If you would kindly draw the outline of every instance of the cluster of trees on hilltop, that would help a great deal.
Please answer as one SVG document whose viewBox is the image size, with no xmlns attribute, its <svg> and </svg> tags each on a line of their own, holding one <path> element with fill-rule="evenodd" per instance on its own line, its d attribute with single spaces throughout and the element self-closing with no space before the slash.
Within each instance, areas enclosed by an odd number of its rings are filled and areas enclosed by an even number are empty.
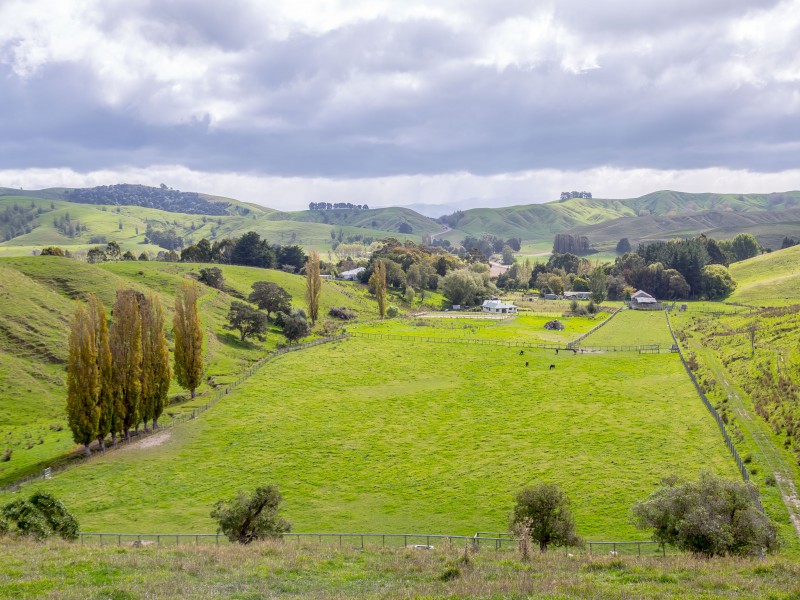
<svg viewBox="0 0 800 600">
<path fill-rule="evenodd" d="M 17 203 L 6 207 L 0 214 L 0 238 L 3 241 L 8 241 L 14 238 L 31 232 L 38 224 L 37 218 L 46 212 L 48 212 L 46 208 L 38 206 L 32 201 L 29 206 L 23 206 Z"/>
<path fill-rule="evenodd" d="M 572 191 L 570 192 L 562 192 L 560 196 L 560 200 L 566 200 L 574 198 L 578 198 L 591 199 L 593 193 L 584 191 L 579 192 L 577 191 Z"/>
<path fill-rule="evenodd" d="M 213 215 L 225 215 L 230 204 L 223 202 L 215 202 L 201 196 L 194 192 L 182 192 L 170 188 L 163 184 L 158 188 L 141 185 L 123 184 L 68 190 L 65 193 L 65 199 L 76 203 L 138 206 L 179 213 Z"/>
<path fill-rule="evenodd" d="M 238 238 L 225 238 L 211 243 L 205 238 L 196 243 L 183 249 L 180 254 L 180 260 L 184 262 L 204 262 L 250 266 L 265 268 L 276 268 L 293 273 L 298 273 L 305 265 L 307 257 L 301 246 L 293 244 L 289 245 L 270 244 L 266 239 L 262 239 L 258 233 L 251 231 Z"/>
<path fill-rule="evenodd" d="M 358 205 L 350 203 L 339 203 L 317 202 L 311 202 L 309 205 L 309 210 L 314 210 L 319 211 L 339 209 L 354 210 L 368 210 L 369 206 L 365 204 L 361 205 Z"/>
<path fill-rule="evenodd" d="M 589 240 L 587 236 L 571 235 L 563 234 L 556 234 L 553 247 L 553 252 L 562 254 L 567 253 L 578 255 L 586 254 L 592 252 Z"/>
</svg>

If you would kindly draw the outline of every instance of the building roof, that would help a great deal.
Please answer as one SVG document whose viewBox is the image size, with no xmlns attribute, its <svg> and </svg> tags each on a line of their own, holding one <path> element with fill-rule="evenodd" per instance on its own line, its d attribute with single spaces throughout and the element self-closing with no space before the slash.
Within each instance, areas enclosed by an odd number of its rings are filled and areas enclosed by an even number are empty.
<svg viewBox="0 0 800 600">
<path fill-rule="evenodd" d="M 507 303 L 502 301 L 497 298 L 493 298 L 490 300 L 485 300 L 481 307 L 495 309 L 512 308 L 516 308 L 515 304 Z"/>
<path fill-rule="evenodd" d="M 340 277 L 351 276 L 355 276 L 364 271 L 366 267 L 360 267 L 340 273 Z"/>
<path fill-rule="evenodd" d="M 630 296 L 632 297 L 630 298 L 647 298 L 654 299 L 654 297 L 646 292 L 642 291 L 643 290 L 639 290 Z"/>
</svg>

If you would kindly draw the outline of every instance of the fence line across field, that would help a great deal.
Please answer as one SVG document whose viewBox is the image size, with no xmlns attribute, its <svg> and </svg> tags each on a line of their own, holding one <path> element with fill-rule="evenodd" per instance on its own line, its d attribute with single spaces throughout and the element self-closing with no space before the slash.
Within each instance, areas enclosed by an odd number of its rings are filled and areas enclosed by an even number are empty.
<svg viewBox="0 0 800 600">
<path fill-rule="evenodd" d="M 496 346 L 512 348 L 520 348 L 561 350 L 577 352 L 637 352 L 642 354 L 647 353 L 671 353 L 676 351 L 671 345 L 665 346 L 658 344 L 630 345 L 577 345 L 573 342 L 556 343 L 552 342 L 542 342 L 538 343 L 532 342 L 509 340 L 496 340 L 461 337 L 411 335 L 353 331 L 349 333 L 353 337 L 361 337 L 367 339 L 375 339 L 424 343 L 457 344 Z"/>
<path fill-rule="evenodd" d="M 716 409 L 707 398 L 684 356 L 674 332 L 669 318 L 669 314 L 665 313 L 669 329 L 674 341 L 678 348 L 679 355 L 686 371 L 694 385 L 697 392 L 706 407 L 716 421 L 721 432 L 726 445 L 735 461 L 742 477 L 745 482 L 749 482 L 750 478 L 745 464 L 740 457 L 736 448 L 728 432 L 724 421 Z M 756 491 L 752 497 L 762 513 L 766 512 Z"/>
<path fill-rule="evenodd" d="M 281 538 L 288 543 L 306 541 L 321 543 L 331 543 L 339 547 L 360 548 L 375 547 L 432 549 L 445 544 L 449 547 L 457 547 L 468 546 L 474 549 L 488 548 L 499 551 L 517 548 L 520 540 L 508 534 L 483 532 L 470 536 L 456 535 L 405 533 L 295 533 L 291 532 L 282 534 Z M 78 540 L 81 545 L 95 544 L 120 546 L 125 545 L 141 546 L 153 544 L 160 546 L 212 545 L 216 546 L 232 544 L 223 533 L 209 534 L 147 534 L 125 533 L 81 533 Z M 633 555 L 642 556 L 642 548 L 651 550 L 650 555 L 666 556 L 666 546 L 659 542 L 648 540 L 644 541 L 588 541 L 584 544 L 590 555 L 610 549 L 609 553 L 613 555 Z M 562 548 L 566 554 L 581 551 L 576 547 Z"/>
<path fill-rule="evenodd" d="M 323 344 L 349 338 L 350 334 L 344 333 L 334 336 L 320 338 L 307 342 L 277 349 L 259 360 L 239 374 L 233 382 L 217 387 L 210 395 L 206 403 L 180 415 L 170 416 L 167 422 L 159 425 L 158 429 L 133 435 L 130 439 L 118 439 L 116 445 L 107 447 L 105 451 L 112 451 L 143 439 L 149 436 L 193 419 L 215 405 L 269 362 L 281 356 L 291 352 L 303 350 Z M 49 479 L 54 475 L 92 459 L 96 453 L 89 457 L 79 456 L 72 457 L 66 463 L 46 467 L 41 471 L 15 481 L 0 488 L 0 493 L 9 493 L 17 491 L 24 484 L 41 479 Z"/>
</svg>

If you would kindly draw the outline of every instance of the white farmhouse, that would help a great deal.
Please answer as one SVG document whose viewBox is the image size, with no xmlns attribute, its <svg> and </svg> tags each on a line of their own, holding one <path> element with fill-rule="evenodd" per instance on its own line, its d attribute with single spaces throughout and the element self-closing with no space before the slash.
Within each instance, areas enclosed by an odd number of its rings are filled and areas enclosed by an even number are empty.
<svg viewBox="0 0 800 600">
<path fill-rule="evenodd" d="M 342 272 L 339 276 L 341 279 L 348 280 L 356 280 L 361 272 L 365 271 L 365 267 L 358 267 L 358 268 Z"/>
<path fill-rule="evenodd" d="M 484 313 L 499 314 L 513 314 L 517 313 L 517 307 L 513 304 L 506 303 L 500 300 L 496 297 L 494 297 L 490 300 L 486 300 L 482 305 L 482 309 Z"/>
</svg>

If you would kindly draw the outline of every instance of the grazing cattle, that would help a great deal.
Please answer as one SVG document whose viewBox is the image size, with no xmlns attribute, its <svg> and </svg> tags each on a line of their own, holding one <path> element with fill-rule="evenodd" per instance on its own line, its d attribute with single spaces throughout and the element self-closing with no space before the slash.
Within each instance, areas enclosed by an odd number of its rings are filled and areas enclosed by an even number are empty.
<svg viewBox="0 0 800 600">
<path fill-rule="evenodd" d="M 550 370 L 555 369 L 556 365 L 554 364 L 550 364 L 549 368 Z"/>
<path fill-rule="evenodd" d="M 574 356 L 575 354 L 576 356 L 578 352 L 577 349 L 573 349 Z"/>
<path fill-rule="evenodd" d="M 526 368 L 527 367 L 529 366 L 529 362 L 527 360 L 525 363 Z"/>
<path fill-rule="evenodd" d="M 558 356 L 559 350 L 557 347 L 555 350 L 556 356 L 557 354 Z"/>
<path fill-rule="evenodd" d="M 520 355 L 524 355 L 524 350 L 520 350 Z"/>
</svg>

